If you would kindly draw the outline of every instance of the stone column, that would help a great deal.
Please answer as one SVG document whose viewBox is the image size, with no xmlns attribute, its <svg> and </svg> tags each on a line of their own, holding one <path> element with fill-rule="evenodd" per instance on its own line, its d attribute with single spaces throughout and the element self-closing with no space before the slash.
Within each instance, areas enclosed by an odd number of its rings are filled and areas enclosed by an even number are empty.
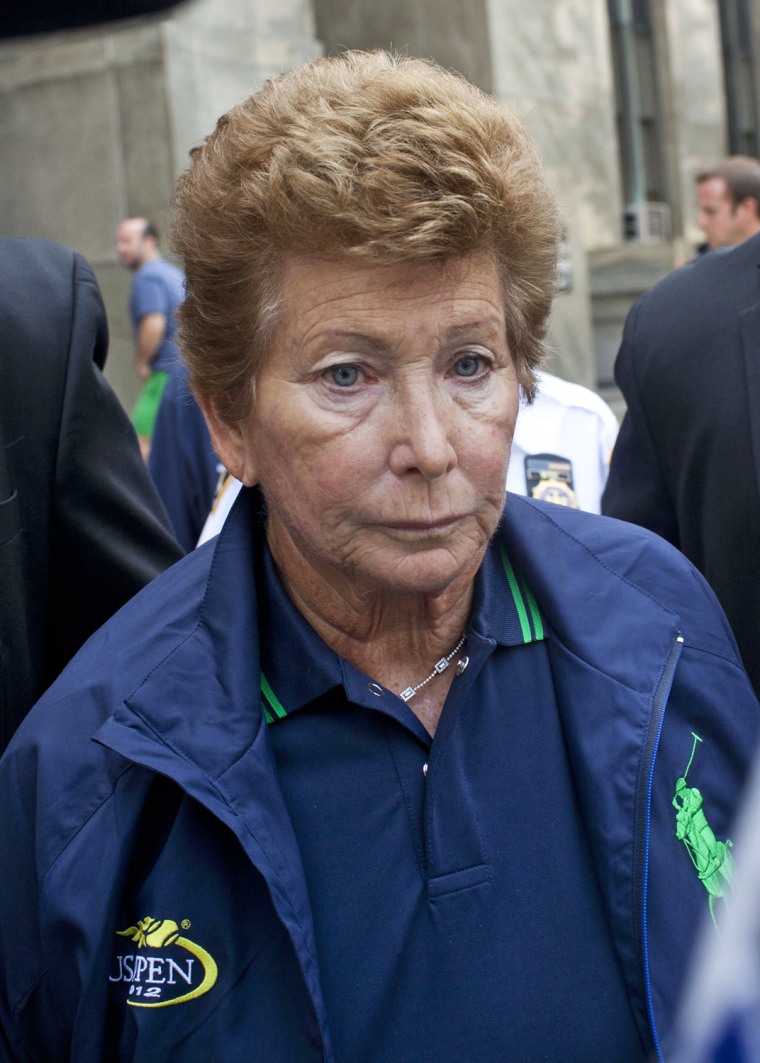
<svg viewBox="0 0 760 1063">
<path fill-rule="evenodd" d="M 665 9 L 667 20 L 667 46 L 670 62 L 671 165 L 675 171 L 671 183 L 674 195 L 678 197 L 674 233 L 682 245 L 678 250 L 678 258 L 689 257 L 703 237 L 695 225 L 696 217 L 694 176 L 702 168 L 718 161 L 727 154 L 727 121 L 718 6 L 715 0 L 670 0 Z"/>
<path fill-rule="evenodd" d="M 613 92 L 606 5 L 585 0 L 535 0 L 527 6 L 518 0 L 488 0 L 491 60 L 495 93 L 519 116 L 538 145 L 558 196 L 566 230 L 566 256 L 570 263 L 571 289 L 558 295 L 551 321 L 551 339 L 557 354 L 549 368 L 565 377 L 594 388 L 596 379 L 586 248 L 619 243 L 621 208 L 616 137 L 612 104 Z"/>
</svg>

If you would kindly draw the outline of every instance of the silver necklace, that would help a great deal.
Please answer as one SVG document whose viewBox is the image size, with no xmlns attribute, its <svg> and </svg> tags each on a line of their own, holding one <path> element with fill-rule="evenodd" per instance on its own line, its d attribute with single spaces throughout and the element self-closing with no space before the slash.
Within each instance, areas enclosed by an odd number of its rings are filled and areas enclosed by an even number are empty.
<svg viewBox="0 0 760 1063">
<path fill-rule="evenodd" d="M 428 676 L 415 686 L 410 686 L 401 692 L 399 696 L 404 702 L 408 702 L 419 690 L 432 680 L 435 676 L 444 672 L 449 666 L 452 660 L 463 646 L 466 636 L 466 632 L 464 632 L 451 652 L 436 663 L 433 670 Z M 457 674 L 461 674 L 468 663 L 468 658 L 463 658 L 457 665 Z"/>
</svg>

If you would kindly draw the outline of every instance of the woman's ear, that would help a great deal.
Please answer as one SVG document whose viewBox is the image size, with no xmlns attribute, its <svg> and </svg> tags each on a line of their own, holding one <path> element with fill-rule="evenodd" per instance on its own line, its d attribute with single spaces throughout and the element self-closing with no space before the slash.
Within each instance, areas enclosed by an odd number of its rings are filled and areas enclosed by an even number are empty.
<svg viewBox="0 0 760 1063">
<path fill-rule="evenodd" d="M 242 427 L 238 425 L 231 425 L 220 418 L 212 400 L 207 397 L 198 397 L 198 402 L 203 412 L 216 454 L 230 473 L 247 486 L 253 486 L 258 481 L 249 442 Z"/>
</svg>

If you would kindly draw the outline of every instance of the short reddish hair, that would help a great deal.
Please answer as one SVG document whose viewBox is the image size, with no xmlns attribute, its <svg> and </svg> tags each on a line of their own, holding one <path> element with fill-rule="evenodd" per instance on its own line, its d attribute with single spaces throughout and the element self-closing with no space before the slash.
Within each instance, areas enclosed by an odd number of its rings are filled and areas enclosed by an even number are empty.
<svg viewBox="0 0 760 1063">
<path fill-rule="evenodd" d="M 523 391 L 532 397 L 555 283 L 558 227 L 555 205 L 536 152 L 521 124 L 506 108 L 462 78 L 430 62 L 380 53 L 351 52 L 319 60 L 275 79 L 220 119 L 215 130 L 192 154 L 190 167 L 178 182 L 174 205 L 173 243 L 185 266 L 187 295 L 180 312 L 182 348 L 195 392 L 212 400 L 221 418 L 237 423 L 250 412 L 255 375 L 267 350 L 277 318 L 280 270 L 290 253 L 381 262 L 450 259 L 483 249 L 493 254 L 502 279 L 508 340 Z"/>
</svg>

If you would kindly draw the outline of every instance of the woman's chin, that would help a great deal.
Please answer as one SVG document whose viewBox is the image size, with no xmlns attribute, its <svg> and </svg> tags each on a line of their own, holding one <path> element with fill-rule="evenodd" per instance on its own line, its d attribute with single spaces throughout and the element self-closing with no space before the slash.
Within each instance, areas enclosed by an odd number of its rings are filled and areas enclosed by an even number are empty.
<svg viewBox="0 0 760 1063">
<path fill-rule="evenodd" d="M 471 551 L 465 556 L 458 556 L 450 551 L 442 548 L 421 551 L 401 556 L 394 564 L 389 559 L 383 564 L 373 564 L 355 573 L 358 580 L 368 588 L 376 592 L 401 595 L 438 596 L 461 582 L 471 583 L 482 559 L 485 546 L 475 553 Z"/>
</svg>

